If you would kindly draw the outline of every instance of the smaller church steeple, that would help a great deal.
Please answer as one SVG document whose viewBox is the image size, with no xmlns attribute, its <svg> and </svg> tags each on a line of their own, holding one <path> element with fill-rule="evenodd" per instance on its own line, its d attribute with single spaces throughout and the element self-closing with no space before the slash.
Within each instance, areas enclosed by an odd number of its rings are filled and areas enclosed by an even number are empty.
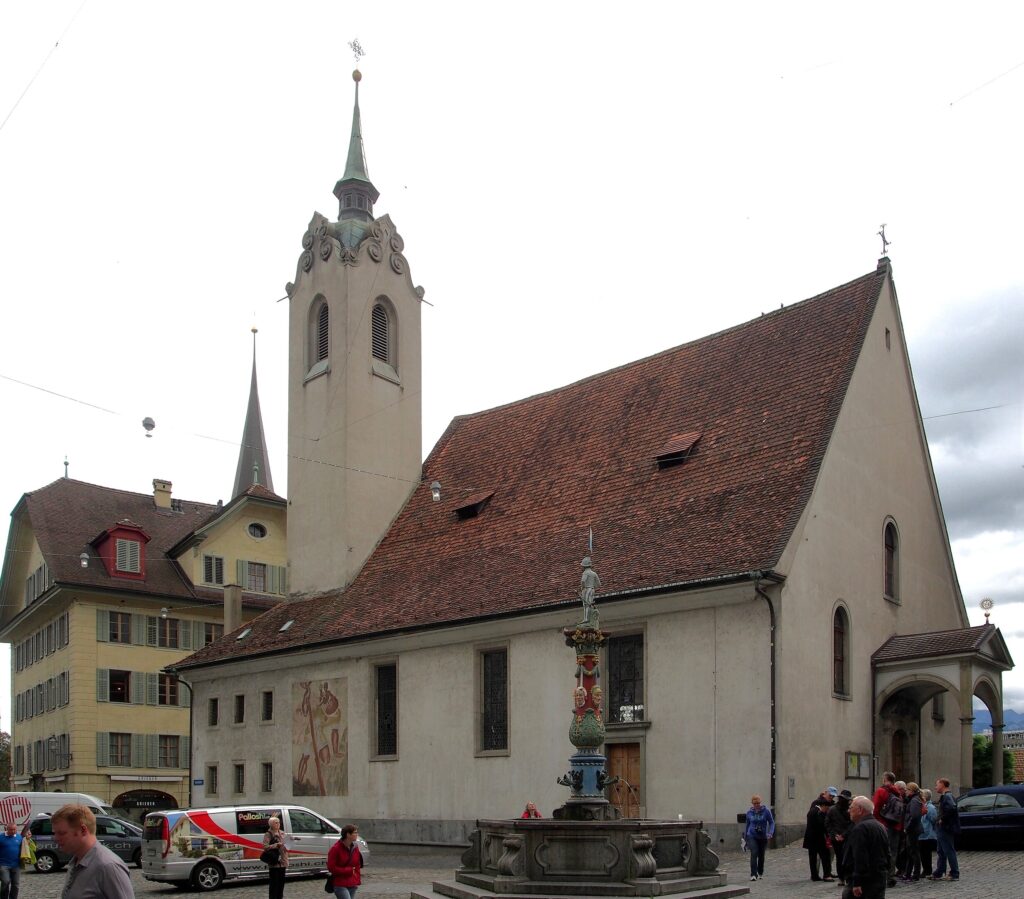
<svg viewBox="0 0 1024 899">
<path fill-rule="evenodd" d="M 334 195 L 339 199 L 339 221 L 350 219 L 368 222 L 373 220 L 373 205 L 379 197 L 379 193 L 370 180 L 367 169 L 362 137 L 358 90 L 362 75 L 357 68 L 352 75 L 355 85 L 355 99 L 349 148 L 345 172 L 334 188 Z"/>
<path fill-rule="evenodd" d="M 257 329 L 253 326 L 253 357 L 250 392 L 239 455 L 232 497 L 236 497 L 250 488 L 253 484 L 260 484 L 273 492 L 273 486 L 258 394 L 256 366 L 256 339 Z"/>
</svg>

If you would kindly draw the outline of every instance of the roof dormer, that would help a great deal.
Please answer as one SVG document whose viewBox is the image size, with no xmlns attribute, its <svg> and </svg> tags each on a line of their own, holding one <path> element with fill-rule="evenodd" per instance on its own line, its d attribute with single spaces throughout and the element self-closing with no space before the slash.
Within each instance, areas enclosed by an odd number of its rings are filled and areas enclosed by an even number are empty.
<svg viewBox="0 0 1024 899">
<path fill-rule="evenodd" d="M 109 576 L 137 580 L 144 580 L 146 567 L 145 546 L 151 539 L 141 527 L 127 519 L 122 519 L 113 527 L 103 532 L 91 541 L 102 561 Z"/>
</svg>

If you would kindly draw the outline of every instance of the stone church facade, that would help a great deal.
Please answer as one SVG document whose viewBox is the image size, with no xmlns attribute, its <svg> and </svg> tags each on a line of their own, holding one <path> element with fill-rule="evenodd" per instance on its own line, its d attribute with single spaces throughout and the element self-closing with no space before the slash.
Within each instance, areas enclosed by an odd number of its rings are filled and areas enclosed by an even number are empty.
<svg viewBox="0 0 1024 899">
<path fill-rule="evenodd" d="M 753 792 L 765 797 L 783 827 L 801 828 L 808 801 L 827 785 L 868 793 L 885 770 L 925 783 L 947 775 L 959 789 L 969 787 L 971 698 L 986 700 L 1001 734 L 1001 673 L 1013 664 L 995 626 L 968 627 L 917 403 L 889 260 L 857 279 L 747 323 L 538 396 L 454 420 L 425 461 L 420 461 L 420 303 L 401 237 L 389 217 L 373 214 L 378 194 L 365 169 L 357 93 L 348 161 L 336 188 L 338 221 L 315 214 L 303 238 L 290 307 L 288 600 L 174 666 L 193 691 L 192 805 L 292 800 L 358 825 L 371 840 L 462 842 L 476 818 L 516 817 L 530 799 L 547 815 L 566 798 L 555 780 L 567 767 L 574 667 L 561 630 L 581 617 L 577 588 L 592 526 L 600 625 L 611 634 L 602 662 L 609 769 L 624 779 L 609 795 L 627 816 L 701 819 L 716 839 L 731 839 Z"/>
</svg>

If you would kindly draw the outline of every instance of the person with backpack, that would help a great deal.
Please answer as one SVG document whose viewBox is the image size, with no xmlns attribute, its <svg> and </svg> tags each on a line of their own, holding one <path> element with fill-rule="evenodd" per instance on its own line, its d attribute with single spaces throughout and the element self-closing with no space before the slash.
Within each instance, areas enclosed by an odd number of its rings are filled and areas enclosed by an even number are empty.
<svg viewBox="0 0 1024 899">
<path fill-rule="evenodd" d="M 343 826 L 341 837 L 328 852 L 327 866 L 332 878 L 335 896 L 339 899 L 354 899 L 358 887 L 361 883 L 361 871 L 363 861 L 357 841 L 358 837 L 358 828 L 353 823 Z"/>
<path fill-rule="evenodd" d="M 896 775 L 892 772 L 884 772 L 882 785 L 877 789 L 873 797 L 873 817 L 884 826 L 889 839 L 890 861 L 890 871 L 887 886 L 896 886 L 895 867 L 903 825 L 905 806 L 904 798 L 896 785 Z"/>
<path fill-rule="evenodd" d="M 765 854 L 767 843 L 774 835 L 775 829 L 775 822 L 770 809 L 763 805 L 761 797 L 755 794 L 751 800 L 752 804 L 746 813 L 744 836 L 746 847 L 750 853 L 750 880 L 754 881 L 763 878 Z"/>
</svg>

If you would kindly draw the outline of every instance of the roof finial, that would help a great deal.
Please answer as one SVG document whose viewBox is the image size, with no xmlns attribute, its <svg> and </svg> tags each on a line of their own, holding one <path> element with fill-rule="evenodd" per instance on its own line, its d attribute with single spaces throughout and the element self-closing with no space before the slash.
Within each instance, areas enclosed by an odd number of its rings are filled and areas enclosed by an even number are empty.
<svg viewBox="0 0 1024 899">
<path fill-rule="evenodd" d="M 886 238 L 885 231 L 886 225 L 884 222 L 877 233 L 880 237 L 882 242 L 882 256 L 886 258 L 888 246 L 892 243 Z"/>
<path fill-rule="evenodd" d="M 350 219 L 365 222 L 373 221 L 373 205 L 380 195 L 369 178 L 363 145 L 359 101 L 359 83 L 362 77 L 361 73 L 357 67 L 352 74 L 355 85 L 355 97 L 349 147 L 344 174 L 335 186 L 334 193 L 339 201 L 339 221 Z M 357 64 L 365 52 L 356 38 L 349 43 Z"/>
<path fill-rule="evenodd" d="M 64 478 L 67 479 L 68 477 L 68 470 L 69 464 L 68 459 L 66 454 L 63 465 L 64 463 Z"/>
<path fill-rule="evenodd" d="M 985 622 L 986 625 L 990 624 L 989 619 L 991 610 L 994 606 L 994 601 L 990 598 L 987 597 L 982 599 L 979 605 L 984 612 Z"/>
</svg>

